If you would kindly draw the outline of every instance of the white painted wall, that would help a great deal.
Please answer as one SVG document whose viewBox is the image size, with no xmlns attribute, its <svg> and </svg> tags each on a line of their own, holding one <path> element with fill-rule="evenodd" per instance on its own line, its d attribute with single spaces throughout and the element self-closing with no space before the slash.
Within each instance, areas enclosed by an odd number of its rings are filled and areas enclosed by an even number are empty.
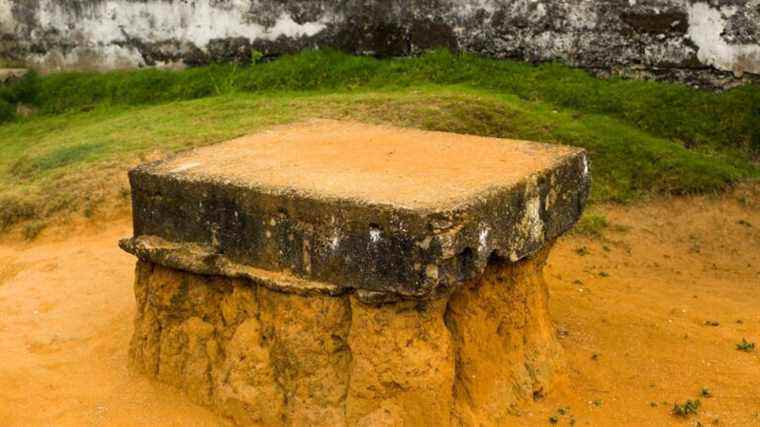
<svg viewBox="0 0 760 427">
<path fill-rule="evenodd" d="M 701 62 L 721 70 L 731 71 L 740 76 L 745 72 L 760 74 L 760 44 L 729 44 L 721 35 L 725 28 L 727 18 L 738 12 L 735 6 L 725 6 L 713 9 L 708 3 L 700 2 L 688 5 L 689 15 L 689 35 L 691 39 L 698 47 L 697 55 Z M 760 1 L 755 1 L 751 6 L 760 7 Z"/>
<path fill-rule="evenodd" d="M 653 11 L 678 10 L 687 14 L 689 27 L 686 34 L 642 34 L 631 36 L 620 21 L 611 28 L 609 22 L 618 20 L 617 11 L 605 10 L 599 6 L 614 4 L 598 0 L 439 0 L 443 6 L 415 18 L 443 19 L 450 26 L 462 46 L 485 46 L 480 53 L 496 56 L 510 56 L 514 51 L 523 52 L 528 60 L 563 60 L 579 66 L 597 66 L 599 62 L 612 68 L 627 63 L 654 68 L 662 64 L 685 63 L 695 55 L 701 63 L 740 76 L 745 73 L 760 74 L 760 43 L 740 43 L 728 39 L 722 34 L 732 16 L 751 10 L 760 10 L 760 0 L 733 1 L 717 6 L 704 1 L 694 3 L 690 0 L 656 0 L 645 2 L 633 0 L 614 7 Z M 205 50 L 210 40 L 241 37 L 251 40 L 275 40 L 281 37 L 295 38 L 313 36 L 331 27 L 351 22 L 340 2 L 328 3 L 322 16 L 312 22 L 296 23 L 279 2 L 268 4 L 271 0 L 100 0 L 83 1 L 75 14 L 70 2 L 59 0 L 0 0 L 0 33 L 14 35 L 30 52 L 24 54 L 26 63 L 45 70 L 80 68 L 110 69 L 143 66 L 145 61 L 138 49 L 125 41 L 134 39 L 149 43 L 173 40 Z M 416 5 L 424 9 L 429 2 L 410 0 L 358 0 L 352 4 L 354 8 L 380 1 L 395 1 L 392 13 L 401 14 L 387 19 L 404 20 L 406 9 Z M 536 28 L 497 28 L 488 19 L 499 11 L 536 24 Z M 14 12 L 14 5 L 32 11 L 21 22 Z M 469 21 L 479 13 L 487 16 L 482 26 L 474 27 Z M 275 11 L 265 18 L 274 25 L 266 27 L 260 23 L 262 10 Z M 547 20 L 555 25 L 553 30 L 542 30 Z M 599 49 L 616 49 L 605 56 Z M 760 32 L 760 23 L 750 31 Z M 41 49 L 28 49 L 36 43 Z M 158 62 L 158 66 L 175 66 Z"/>
</svg>

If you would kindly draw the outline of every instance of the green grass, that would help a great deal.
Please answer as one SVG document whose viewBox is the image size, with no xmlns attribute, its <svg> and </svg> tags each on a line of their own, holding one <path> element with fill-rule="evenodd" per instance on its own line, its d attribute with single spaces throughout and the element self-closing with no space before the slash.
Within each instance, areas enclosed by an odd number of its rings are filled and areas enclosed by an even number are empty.
<svg viewBox="0 0 760 427">
<path fill-rule="evenodd" d="M 129 165 L 184 149 L 211 144 L 277 124 L 315 117 L 357 120 L 471 134 L 526 139 L 584 147 L 590 151 L 593 180 L 592 201 L 627 201 L 649 194 L 681 194 L 717 192 L 740 180 L 760 178 L 752 149 L 758 128 L 755 122 L 757 87 L 750 86 L 719 94 L 692 90 L 683 86 L 649 82 L 595 79 L 580 71 L 554 64 L 538 66 L 435 52 L 419 58 L 381 61 L 329 52 L 310 52 L 251 67 L 215 66 L 181 71 L 146 70 L 100 74 L 81 73 L 33 76 L 0 91 L 0 97 L 9 105 L 34 105 L 38 113 L 0 125 L 0 230 L 21 222 L 34 223 L 35 231 L 62 213 L 79 212 L 89 217 L 115 203 L 125 205 L 129 196 L 125 171 Z"/>
<path fill-rule="evenodd" d="M 464 85 L 493 93 L 512 94 L 524 100 L 538 100 L 584 113 L 608 115 L 653 135 L 673 140 L 690 147 L 732 147 L 745 152 L 760 153 L 760 86 L 748 85 L 721 93 L 697 91 L 682 85 L 622 79 L 599 80 L 583 71 L 552 63 L 537 66 L 515 61 L 502 61 L 436 50 L 417 58 L 386 60 L 352 56 L 329 50 L 311 51 L 252 66 L 218 65 L 181 71 L 151 69 L 106 73 L 63 73 L 41 78 L 31 74 L 13 87 L 0 90 L 0 98 L 10 104 L 21 102 L 37 105 L 44 114 L 88 110 L 100 105 L 139 105 L 200 98 L 237 92 L 253 93 L 287 90 L 308 91 L 319 90 L 340 91 L 414 88 L 420 85 Z"/>
<path fill-rule="evenodd" d="M 604 232 L 609 226 L 609 222 L 606 216 L 596 213 L 587 210 L 572 230 L 573 233 L 594 238 L 601 238 Z"/>
</svg>

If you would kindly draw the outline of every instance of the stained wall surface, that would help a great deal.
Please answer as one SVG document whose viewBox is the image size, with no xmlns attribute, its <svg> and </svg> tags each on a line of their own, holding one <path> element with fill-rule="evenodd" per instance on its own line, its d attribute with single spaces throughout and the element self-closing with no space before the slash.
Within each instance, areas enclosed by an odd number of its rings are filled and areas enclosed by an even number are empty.
<svg viewBox="0 0 760 427">
<path fill-rule="evenodd" d="M 253 49 L 270 56 L 309 47 L 330 46 L 357 53 L 391 56 L 412 54 L 431 47 L 447 47 L 502 58 L 518 58 L 534 61 L 558 60 L 597 71 L 690 81 L 710 81 L 723 86 L 760 75 L 760 0 L 714 0 L 710 2 L 687 0 L 0 0 L 0 58 L 46 71 L 66 69 L 101 69 L 202 64 L 214 60 L 245 60 Z"/>
</svg>

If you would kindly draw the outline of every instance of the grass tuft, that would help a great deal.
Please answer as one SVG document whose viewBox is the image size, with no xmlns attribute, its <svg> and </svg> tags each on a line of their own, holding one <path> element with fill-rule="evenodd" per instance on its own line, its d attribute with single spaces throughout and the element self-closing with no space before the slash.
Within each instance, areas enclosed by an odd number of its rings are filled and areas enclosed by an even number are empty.
<svg viewBox="0 0 760 427">
<path fill-rule="evenodd" d="M 756 345 L 754 342 L 750 342 L 745 339 L 747 338 L 742 338 L 741 342 L 736 344 L 736 346 L 737 350 L 747 352 L 751 352 L 755 350 Z"/>
<path fill-rule="evenodd" d="M 603 232 L 609 227 L 609 223 L 606 217 L 602 214 L 595 213 L 588 211 L 586 211 L 573 229 L 572 232 L 576 234 L 594 238 L 600 238 L 603 236 Z"/>
<path fill-rule="evenodd" d="M 23 235 L 25 240 L 30 241 L 35 239 L 42 231 L 46 225 L 43 221 L 36 220 L 28 223 L 24 224 L 23 229 Z"/>
<path fill-rule="evenodd" d="M 675 403 L 672 412 L 674 416 L 685 418 L 691 415 L 697 415 L 698 411 L 701 404 L 700 400 L 696 399 L 694 400 L 688 400 L 682 404 Z"/>
<path fill-rule="evenodd" d="M 36 215 L 36 204 L 34 200 L 25 198 L 9 194 L 4 194 L 0 193 L 0 232 L 7 230 L 11 226 L 17 223 L 34 218 Z"/>
</svg>

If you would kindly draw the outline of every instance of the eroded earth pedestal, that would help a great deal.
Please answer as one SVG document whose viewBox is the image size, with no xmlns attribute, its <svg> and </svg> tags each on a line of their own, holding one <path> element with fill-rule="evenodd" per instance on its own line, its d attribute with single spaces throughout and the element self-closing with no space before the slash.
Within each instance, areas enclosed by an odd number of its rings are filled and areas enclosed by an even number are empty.
<svg viewBox="0 0 760 427">
<path fill-rule="evenodd" d="M 337 122 L 319 121 L 281 128 L 185 154 L 131 171 L 135 236 L 120 242 L 123 248 L 138 257 L 135 287 L 138 308 L 130 351 L 131 368 L 183 389 L 191 398 L 244 425 L 506 425 L 523 401 L 548 393 L 565 366 L 547 310 L 547 289 L 541 272 L 553 240 L 578 219 L 587 195 L 589 181 L 586 154 L 574 148 Z"/>
</svg>

